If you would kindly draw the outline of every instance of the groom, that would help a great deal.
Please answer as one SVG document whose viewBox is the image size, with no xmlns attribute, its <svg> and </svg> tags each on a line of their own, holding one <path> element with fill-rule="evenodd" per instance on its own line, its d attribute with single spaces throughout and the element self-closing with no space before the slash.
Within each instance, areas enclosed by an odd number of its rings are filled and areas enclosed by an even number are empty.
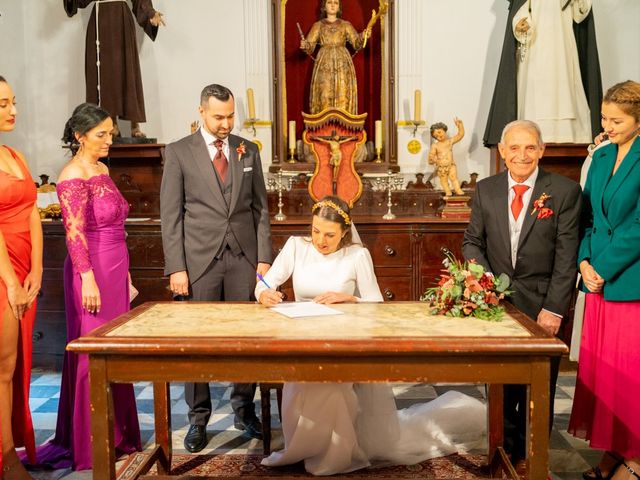
<svg viewBox="0 0 640 480">
<path fill-rule="evenodd" d="M 257 272 L 264 275 L 270 267 L 272 252 L 268 203 L 259 153 L 254 143 L 231 134 L 234 124 L 235 109 L 233 93 L 224 86 L 213 84 L 204 88 L 201 94 L 199 110 L 203 126 L 195 133 L 166 146 L 164 154 L 164 168 L 160 194 L 163 245 L 165 260 L 165 274 L 170 276 L 170 289 L 175 296 L 183 296 L 195 301 L 252 301 Z M 185 396 L 189 409 L 190 427 L 184 441 L 185 448 L 191 452 L 198 452 L 207 445 L 206 428 L 212 409 L 208 383 L 185 383 Z M 256 384 L 234 384 L 231 396 L 231 404 L 235 414 L 234 426 L 255 438 L 262 438 L 262 427 L 256 415 L 253 400 Z"/>
<path fill-rule="evenodd" d="M 510 123 L 504 128 L 499 146 L 499 150 L 508 170 L 478 182 L 473 202 L 470 222 L 464 235 L 463 254 L 467 260 L 473 259 L 497 276 L 505 272 L 511 279 L 512 303 L 552 335 L 558 334 L 563 316 L 567 313 L 574 288 L 577 271 L 576 258 L 579 241 L 578 228 L 581 205 L 581 190 L 579 185 L 565 177 L 545 171 L 538 166 L 545 149 L 538 125 L 531 121 L 519 120 Z M 504 385 L 505 450 L 511 454 L 513 463 L 526 457 L 525 445 L 527 393 L 525 385 Z M 550 428 L 553 417 L 553 402 L 560 358 L 551 361 L 550 402 Z"/>
</svg>

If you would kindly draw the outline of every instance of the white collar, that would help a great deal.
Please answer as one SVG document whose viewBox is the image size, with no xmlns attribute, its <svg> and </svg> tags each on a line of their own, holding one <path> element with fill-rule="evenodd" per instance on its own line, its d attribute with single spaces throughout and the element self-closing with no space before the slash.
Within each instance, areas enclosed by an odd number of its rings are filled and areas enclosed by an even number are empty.
<svg viewBox="0 0 640 480">
<path fill-rule="evenodd" d="M 520 183 L 516 182 L 508 171 L 508 186 L 510 191 L 515 185 L 524 185 L 528 186 L 531 190 L 534 188 L 536 180 L 539 173 L 539 166 L 534 171 L 524 182 Z"/>
<path fill-rule="evenodd" d="M 223 143 L 222 148 L 228 147 L 228 137 L 224 139 L 220 139 L 217 137 L 208 132 L 204 127 L 200 127 L 200 131 L 203 138 L 207 146 L 208 145 L 213 145 L 216 140 L 221 140 Z"/>
</svg>

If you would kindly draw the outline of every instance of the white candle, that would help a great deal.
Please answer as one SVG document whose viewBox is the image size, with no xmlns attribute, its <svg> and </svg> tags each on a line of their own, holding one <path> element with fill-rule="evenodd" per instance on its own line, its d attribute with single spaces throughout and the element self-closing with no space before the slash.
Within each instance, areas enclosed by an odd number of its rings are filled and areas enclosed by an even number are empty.
<svg viewBox="0 0 640 480">
<path fill-rule="evenodd" d="M 377 149 L 381 149 L 382 147 L 383 142 L 382 137 L 382 121 L 380 120 L 376 120 L 375 123 L 375 148 Z"/>
<path fill-rule="evenodd" d="M 288 145 L 290 150 L 296 148 L 296 122 L 292 120 L 290 120 L 288 126 Z"/>
<path fill-rule="evenodd" d="M 419 122 L 421 121 L 421 92 L 418 88 L 418 90 L 415 90 L 414 97 L 414 121 Z"/>
<path fill-rule="evenodd" d="M 252 88 L 248 88 L 250 89 L 247 89 L 247 98 L 248 110 L 249 118 L 252 119 L 258 118 L 256 116 L 255 108 L 254 93 Z"/>
</svg>

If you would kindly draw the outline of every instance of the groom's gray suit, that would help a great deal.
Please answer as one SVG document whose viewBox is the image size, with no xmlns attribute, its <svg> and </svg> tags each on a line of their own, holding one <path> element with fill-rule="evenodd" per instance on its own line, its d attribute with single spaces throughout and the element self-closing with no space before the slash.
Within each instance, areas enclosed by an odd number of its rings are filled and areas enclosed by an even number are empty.
<svg viewBox="0 0 640 480">
<path fill-rule="evenodd" d="M 272 249 L 267 198 L 259 153 L 255 143 L 234 135 L 228 135 L 228 171 L 224 183 L 216 171 L 202 133 L 197 132 L 167 146 L 164 153 L 164 169 L 160 194 L 163 244 L 165 259 L 165 275 L 186 270 L 189 277 L 190 299 L 201 301 L 252 301 L 255 284 L 257 263 L 272 263 Z M 206 425 L 211 412 L 211 405 L 208 384 L 190 384 L 184 393 L 190 407 L 189 418 L 191 424 Z M 253 401 L 255 385 L 235 384 L 231 400 L 232 406 L 240 419 L 244 420 L 246 416 L 255 416 Z"/>
</svg>

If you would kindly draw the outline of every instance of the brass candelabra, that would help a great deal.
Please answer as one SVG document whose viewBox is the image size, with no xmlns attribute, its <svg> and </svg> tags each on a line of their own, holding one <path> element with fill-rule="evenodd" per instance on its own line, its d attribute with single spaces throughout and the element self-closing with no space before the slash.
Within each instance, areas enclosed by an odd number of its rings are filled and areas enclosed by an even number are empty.
<svg viewBox="0 0 640 480">
<path fill-rule="evenodd" d="M 288 177 L 285 184 L 283 172 L 282 170 L 278 170 L 276 177 L 270 177 L 267 182 L 267 189 L 270 191 L 277 191 L 278 195 L 278 213 L 273 217 L 277 221 L 283 221 L 288 217 L 283 213 L 282 208 L 284 205 L 282 197 L 282 192 L 291 190 L 293 183 L 293 177 Z"/>
<path fill-rule="evenodd" d="M 379 177 L 374 180 L 376 187 L 387 192 L 387 213 L 382 218 L 386 220 L 391 220 L 396 218 L 391 209 L 393 205 L 392 198 L 392 192 L 395 191 L 401 190 L 404 182 L 402 175 L 396 175 L 390 170 L 389 170 L 386 177 Z"/>
</svg>

